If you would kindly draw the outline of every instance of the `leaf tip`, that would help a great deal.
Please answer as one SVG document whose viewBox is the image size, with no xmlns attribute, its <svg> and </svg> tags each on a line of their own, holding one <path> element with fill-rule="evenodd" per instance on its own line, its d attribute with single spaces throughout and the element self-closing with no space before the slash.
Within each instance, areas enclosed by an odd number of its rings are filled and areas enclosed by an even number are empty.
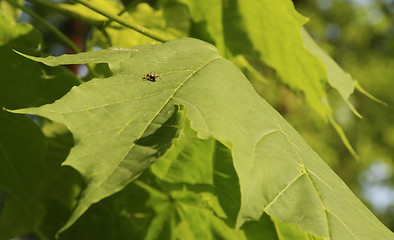
<svg viewBox="0 0 394 240">
<path fill-rule="evenodd" d="M 15 113 L 15 110 L 8 109 L 5 107 L 4 106 L 0 106 L 1 108 L 1 110 L 11 113 Z"/>
<path fill-rule="evenodd" d="M 43 62 L 40 57 L 31 56 L 18 51 L 14 49 L 12 49 L 13 51 L 19 55 L 20 55 L 28 59 L 32 60 L 36 62 L 41 62 L 49 66 L 57 66 L 55 65 L 51 65 Z"/>
<path fill-rule="evenodd" d="M 353 156 L 356 160 L 359 160 L 359 156 L 358 155 L 354 149 L 351 145 L 342 128 L 335 120 L 331 114 L 329 117 L 329 120 L 331 124 L 334 128 L 337 133 L 341 139 L 343 143 L 348 150 Z"/>
<path fill-rule="evenodd" d="M 5 108 L 6 107 L 2 107 L 2 110 L 6 111 L 10 113 L 23 114 L 29 114 L 30 112 L 26 110 L 29 108 L 15 109 L 13 110 Z"/>
<path fill-rule="evenodd" d="M 30 59 L 31 56 L 28 55 L 18 51 L 14 49 L 12 49 L 15 53 L 22 56 Z"/>
<path fill-rule="evenodd" d="M 362 88 L 358 81 L 355 81 L 355 88 L 363 94 L 372 100 L 386 107 L 388 107 L 388 104 L 385 102 L 375 97 L 364 89 L 365 88 Z"/>
<path fill-rule="evenodd" d="M 350 110 L 354 113 L 353 114 L 357 116 L 358 118 L 363 119 L 363 117 L 355 108 L 352 104 L 353 103 L 350 103 L 346 98 L 345 101 Z"/>
</svg>

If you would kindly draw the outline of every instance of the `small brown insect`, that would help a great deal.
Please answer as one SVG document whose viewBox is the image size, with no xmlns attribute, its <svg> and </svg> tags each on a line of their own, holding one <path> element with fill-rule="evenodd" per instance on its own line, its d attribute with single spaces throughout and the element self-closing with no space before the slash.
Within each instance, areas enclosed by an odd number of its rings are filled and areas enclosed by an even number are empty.
<svg viewBox="0 0 394 240">
<path fill-rule="evenodd" d="M 148 73 L 149 74 L 145 74 L 147 75 L 142 78 L 142 79 L 146 80 L 150 83 L 151 82 L 156 82 L 159 78 L 161 81 L 161 77 L 160 76 L 156 74 Z"/>
</svg>

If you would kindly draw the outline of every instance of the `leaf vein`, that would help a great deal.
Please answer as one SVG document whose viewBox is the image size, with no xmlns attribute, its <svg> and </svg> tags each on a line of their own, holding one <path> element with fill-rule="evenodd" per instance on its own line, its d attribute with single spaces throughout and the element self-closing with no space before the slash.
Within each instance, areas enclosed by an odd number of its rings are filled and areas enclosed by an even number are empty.
<svg viewBox="0 0 394 240">
<path fill-rule="evenodd" d="M 291 141 L 290 140 L 286 133 L 281 127 L 278 123 L 276 119 L 272 116 L 271 116 L 274 121 L 278 127 L 282 131 L 293 150 L 297 157 L 303 169 L 303 173 L 305 173 L 315 192 L 319 200 L 325 215 L 326 224 L 328 236 L 329 239 L 331 239 L 330 228 L 328 221 L 327 213 L 327 209 L 317 189 L 309 175 L 307 170 L 301 158 L 298 153 L 294 148 L 300 149 L 298 147 L 298 146 Z"/>
<path fill-rule="evenodd" d="M 304 172 L 298 175 L 288 184 L 274 197 L 272 201 L 268 204 L 267 205 L 264 209 L 265 212 L 280 196 L 294 183 L 303 175 L 305 174 Z"/>
</svg>

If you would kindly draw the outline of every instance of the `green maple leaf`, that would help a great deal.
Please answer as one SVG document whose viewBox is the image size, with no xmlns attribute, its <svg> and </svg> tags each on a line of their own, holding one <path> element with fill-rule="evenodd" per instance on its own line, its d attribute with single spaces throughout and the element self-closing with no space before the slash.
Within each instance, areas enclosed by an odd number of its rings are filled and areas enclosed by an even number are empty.
<svg viewBox="0 0 394 240">
<path fill-rule="evenodd" d="M 195 39 L 181 39 L 154 46 L 140 46 L 129 49 L 111 49 L 53 58 L 29 58 L 51 65 L 93 62 L 108 62 L 114 76 L 104 79 L 95 79 L 72 89 L 69 93 L 55 103 L 36 108 L 19 109 L 12 112 L 36 114 L 64 124 L 73 132 L 75 145 L 64 164 L 72 166 L 85 178 L 87 185 L 71 217 L 61 231 L 69 227 L 94 203 L 121 190 L 154 162 L 164 155 L 181 133 L 184 117 L 190 118 L 191 127 L 200 139 L 214 138 L 230 150 L 235 170 L 238 176 L 241 195 L 239 210 L 236 219 L 236 227 L 241 227 L 245 221 L 259 220 L 264 212 L 280 222 L 296 225 L 301 231 L 328 239 L 391 239 L 394 235 L 382 225 L 288 123 L 265 101 L 255 92 L 249 82 L 231 62 L 221 57 L 213 46 Z M 142 78 L 148 73 L 157 74 L 162 78 L 150 83 Z M 186 117 L 184 111 L 180 111 L 183 107 L 187 108 Z"/>
</svg>

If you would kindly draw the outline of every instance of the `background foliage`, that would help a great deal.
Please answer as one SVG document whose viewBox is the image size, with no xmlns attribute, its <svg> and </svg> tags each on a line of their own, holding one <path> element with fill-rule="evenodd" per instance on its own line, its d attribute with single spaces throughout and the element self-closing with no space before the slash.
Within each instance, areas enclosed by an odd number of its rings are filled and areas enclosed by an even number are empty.
<svg viewBox="0 0 394 240">
<path fill-rule="evenodd" d="M 394 142 L 392 81 L 389 67 L 392 61 L 393 2 L 387 1 L 360 5 L 356 2 L 336 1 L 295 1 L 296 9 L 312 20 L 304 26 L 320 44 L 329 53 L 367 89 L 387 103 L 388 107 L 379 105 L 359 93 L 350 95 L 358 84 L 343 72 L 336 76 L 350 84 L 343 86 L 335 85 L 325 71 L 331 72 L 333 68 L 325 62 L 317 61 L 309 51 L 295 52 L 291 49 L 302 49 L 303 40 L 292 37 L 297 35 L 296 29 L 307 20 L 291 11 L 292 5 L 288 2 L 277 9 L 273 8 L 268 11 L 256 1 L 253 5 L 242 1 L 217 2 L 208 6 L 202 1 L 158 1 L 149 5 L 140 1 L 99 1 L 98 6 L 113 13 L 121 13 L 124 5 L 128 9 L 125 14 L 133 21 L 151 29 L 167 38 L 196 37 L 215 44 L 221 55 L 232 60 L 245 72 L 258 92 L 284 116 L 349 186 L 372 207 L 385 224 L 392 229 L 393 201 L 393 182 L 392 165 Z M 76 202 L 85 183 L 75 171 L 67 167 L 60 167 L 73 143 L 71 135 L 64 126 L 39 118 L 42 133 L 37 129 L 29 118 L 24 116 L 14 117 L 3 111 L 1 115 L 4 126 L 29 126 L 27 130 L 5 127 L 1 128 L 3 149 L 13 149 L 11 159 L 21 160 L 20 169 L 13 169 L 28 180 L 31 185 L 27 190 L 15 183 L 20 181 L 7 171 L 2 172 L 2 182 L 7 186 L 0 196 L 7 204 L 3 211 L 0 226 L 11 230 L 4 235 L 10 237 L 26 233 L 32 229 L 42 238 L 50 236 L 63 226 Z M 63 67 L 50 68 L 31 61 L 12 52 L 12 48 L 31 55 L 37 55 L 37 51 L 58 55 L 69 50 L 50 32 L 43 22 L 22 15 L 21 19 L 28 19 L 33 25 L 25 23 L 15 25 L 9 24 L 18 19 L 19 12 L 5 1 L 1 1 L 2 6 L 0 55 L 9 61 L 2 63 L 0 67 L 7 76 L 12 76 L 13 82 L 4 77 L 1 83 L 0 105 L 10 109 L 39 106 L 56 100 L 82 81 L 88 81 L 94 76 L 109 76 L 108 66 L 102 64 L 89 65 L 89 74 L 85 76 L 86 67 L 74 66 L 73 71 L 83 77 L 79 78 Z M 138 233 L 146 227 L 146 222 L 153 213 L 162 213 L 172 204 L 160 199 L 165 196 L 157 190 L 148 173 L 124 190 L 96 204 L 69 230 L 60 235 L 64 239 L 81 238 L 73 234 L 87 234 L 84 238 L 93 238 L 105 233 L 106 238 L 120 237 Z M 47 5 L 48 1 L 33 0 L 24 4 L 60 28 L 82 49 L 108 48 L 113 46 L 127 48 L 141 44 L 152 43 L 152 39 L 124 27 L 113 21 L 105 22 L 106 18 L 80 5 L 61 4 Z M 264 214 L 261 220 L 268 229 L 263 232 L 267 237 L 274 224 L 283 239 L 294 237 L 286 236 L 289 227 L 278 221 L 272 223 Z M 167 186 L 168 193 L 176 199 L 198 202 L 200 198 Z M 269 15 L 275 16 L 280 14 L 284 23 L 274 27 L 271 23 L 264 26 L 267 32 L 257 30 Z M 346 147 L 352 151 L 342 132 L 335 123 L 334 119 L 339 122 L 360 157 L 360 161 L 355 161 Z M 18 199 L 30 199 L 24 203 L 30 217 L 24 218 L 26 211 L 21 207 L 19 213 L 7 212 L 13 204 L 18 205 Z M 137 205 L 145 205 L 144 213 L 124 208 L 127 199 L 135 199 Z M 186 209 L 189 213 L 195 211 L 194 216 L 202 214 L 197 223 L 203 219 L 211 219 L 216 224 L 211 212 L 199 209 Z M 247 237 L 258 236 L 252 223 L 244 227 Z M 295 66 L 300 60 L 304 66 L 310 66 L 306 72 L 298 72 Z M 345 143 L 340 141 L 337 133 L 326 124 L 329 118 Z M 171 183 L 171 176 L 161 176 L 156 166 L 151 171 Z M 135 228 L 124 231 L 123 225 L 130 223 L 131 219 Z M 50 194 L 42 202 L 40 190 Z M 15 139 L 23 139 L 27 133 L 32 137 L 24 142 Z M 357 119 L 357 111 L 365 117 L 361 120 Z M 53 12 L 61 13 L 71 19 L 60 17 Z M 250 16 L 239 24 L 241 16 Z M 286 43 L 278 46 L 278 39 Z M 21 226 L 18 230 L 8 226 Z M 208 232 L 195 229 L 191 232 Z M 46 176 L 37 180 L 36 175 Z M 27 165 L 23 159 L 31 159 Z M 99 225 L 103 231 L 96 232 Z M 286 35 L 274 34 L 283 31 Z M 35 79 L 34 83 L 25 79 Z M 154 205 L 158 201 L 164 205 Z M 220 211 L 216 209 L 216 215 L 220 215 Z M 156 238 L 148 234 L 146 238 Z M 183 216 L 191 221 L 190 216 Z M 21 153 L 20 148 L 27 149 Z"/>
<path fill-rule="evenodd" d="M 360 121 L 346 109 L 343 102 L 338 101 L 338 96 L 331 94 L 330 99 L 335 102 L 336 110 L 335 115 L 344 128 L 352 143 L 361 157 L 359 162 L 354 161 L 332 133 L 324 132 L 325 139 L 314 141 L 322 132 L 321 125 L 305 125 L 299 117 L 303 110 L 294 114 L 289 111 L 285 112 L 286 119 L 291 122 L 322 157 L 327 160 L 336 173 L 363 199 L 388 226 L 393 229 L 394 204 L 393 199 L 393 185 L 394 181 L 393 170 L 394 149 L 393 134 L 394 101 L 392 91 L 394 84 L 391 79 L 393 75 L 391 66 L 393 53 L 394 1 L 332 1 L 295 1 L 297 9 L 312 20 L 305 26 L 333 58 L 368 90 L 388 104 L 387 108 L 374 103 L 364 96 L 357 92 L 350 98 L 364 118 Z M 298 110 L 303 107 L 297 104 Z M 325 131 L 331 131 L 325 127 Z"/>
</svg>

